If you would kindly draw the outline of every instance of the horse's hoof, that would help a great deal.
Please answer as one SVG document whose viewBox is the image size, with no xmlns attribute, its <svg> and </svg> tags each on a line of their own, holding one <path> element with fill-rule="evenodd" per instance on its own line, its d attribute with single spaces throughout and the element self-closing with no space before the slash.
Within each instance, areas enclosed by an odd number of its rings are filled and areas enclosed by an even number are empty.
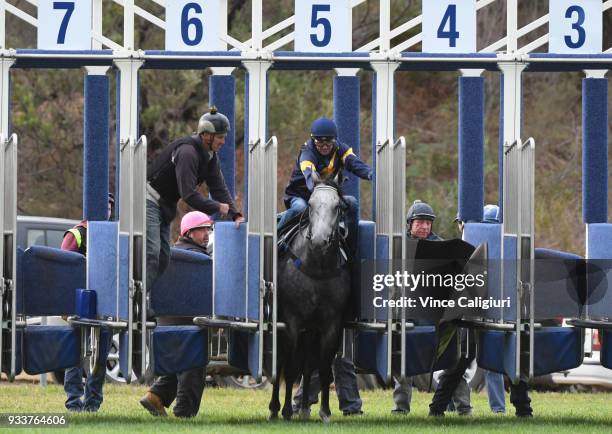
<svg viewBox="0 0 612 434">
<path fill-rule="evenodd" d="M 299 419 L 303 421 L 311 419 L 310 418 L 310 414 L 311 416 L 310 409 L 301 409 L 299 412 Z"/>
<path fill-rule="evenodd" d="M 324 412 L 321 410 L 319 413 L 319 415 L 323 423 L 329 423 L 331 420 L 331 414 L 328 414 Z"/>
<path fill-rule="evenodd" d="M 273 412 L 271 411 L 269 415 L 269 421 L 277 421 L 278 419 L 278 412 Z"/>
<path fill-rule="evenodd" d="M 291 412 L 283 412 L 282 415 L 284 420 L 286 421 L 290 421 L 292 417 L 293 413 Z"/>
</svg>

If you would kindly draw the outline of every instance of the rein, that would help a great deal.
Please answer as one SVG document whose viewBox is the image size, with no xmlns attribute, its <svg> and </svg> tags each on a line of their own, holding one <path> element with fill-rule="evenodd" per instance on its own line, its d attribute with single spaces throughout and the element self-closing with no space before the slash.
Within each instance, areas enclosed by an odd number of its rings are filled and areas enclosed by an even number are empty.
<svg viewBox="0 0 612 434">
<path fill-rule="evenodd" d="M 310 222 L 310 207 L 302 212 L 298 222 L 297 229 L 289 231 L 284 241 L 287 253 L 296 268 L 304 274 L 314 280 L 319 280 L 328 279 L 337 275 L 341 269 L 348 261 L 346 241 L 345 241 L 348 234 L 348 230 L 341 231 L 340 222 L 344 214 L 344 209 L 348 207 L 347 203 L 339 193 L 338 189 L 332 186 L 317 186 L 318 189 L 328 189 L 333 190 L 337 193 L 340 200 L 340 205 L 337 210 L 333 231 L 327 241 L 331 244 L 333 242 L 338 241 L 339 245 L 339 252 L 336 267 L 330 270 L 326 273 L 314 273 L 305 266 L 301 258 L 291 249 L 290 245 L 292 241 L 298 234 L 304 238 L 309 245 L 312 238 Z M 304 219 L 307 214 L 308 220 L 307 226 Z M 304 226 L 306 226 L 306 234 L 304 234 Z"/>
</svg>

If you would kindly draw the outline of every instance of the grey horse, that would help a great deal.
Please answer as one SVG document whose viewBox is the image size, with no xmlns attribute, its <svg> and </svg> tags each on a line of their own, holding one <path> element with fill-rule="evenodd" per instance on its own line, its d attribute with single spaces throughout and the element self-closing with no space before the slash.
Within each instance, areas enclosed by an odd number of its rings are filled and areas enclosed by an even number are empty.
<svg viewBox="0 0 612 434">
<path fill-rule="evenodd" d="M 317 179 L 309 203 L 309 207 L 299 219 L 298 227 L 278 255 L 278 319 L 286 324 L 285 330 L 279 337 L 279 376 L 274 384 L 272 397 L 269 407 L 271 419 L 277 419 L 280 408 L 279 392 L 281 377 L 285 380 L 286 390 L 282 416 L 286 421 L 292 418 L 292 386 L 303 375 L 303 396 L 309 396 L 309 387 L 311 372 L 318 368 L 321 382 L 321 405 L 319 414 L 324 422 L 329 422 L 331 415 L 329 404 L 329 387 L 332 381 L 332 363 L 339 346 L 342 329 L 343 315 L 349 301 L 350 287 L 349 271 L 341 248 L 345 235 L 340 224 L 345 206 L 337 185 L 332 181 L 321 181 Z M 299 413 L 301 418 L 309 418 L 308 399 L 303 399 Z"/>
</svg>

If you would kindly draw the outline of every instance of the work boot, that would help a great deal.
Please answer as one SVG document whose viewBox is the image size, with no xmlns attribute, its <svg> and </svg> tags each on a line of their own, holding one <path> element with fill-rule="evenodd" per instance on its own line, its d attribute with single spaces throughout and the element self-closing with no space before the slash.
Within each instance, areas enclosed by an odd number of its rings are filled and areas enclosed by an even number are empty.
<svg viewBox="0 0 612 434">
<path fill-rule="evenodd" d="M 153 416 L 157 416 L 166 417 L 167 415 L 163 404 L 159 396 L 149 391 L 148 391 L 143 398 L 140 399 L 140 404 Z"/>
</svg>

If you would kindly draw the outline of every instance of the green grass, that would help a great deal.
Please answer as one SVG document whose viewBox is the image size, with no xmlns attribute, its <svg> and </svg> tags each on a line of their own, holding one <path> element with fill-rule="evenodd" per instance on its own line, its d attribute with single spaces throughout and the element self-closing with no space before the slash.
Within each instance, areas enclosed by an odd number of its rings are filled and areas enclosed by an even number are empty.
<svg viewBox="0 0 612 434">
<path fill-rule="evenodd" d="M 412 412 L 409 416 L 393 416 L 389 413 L 392 406 L 391 390 L 363 392 L 365 416 L 346 418 L 338 411 L 336 397 L 332 394 L 332 423 L 324 426 L 316 416 L 318 409 L 313 408 L 313 416 L 310 421 L 267 422 L 267 407 L 271 390 L 257 391 L 226 389 L 206 389 L 199 416 L 190 420 L 181 420 L 171 416 L 164 419 L 151 417 L 137 402 L 147 389 L 141 386 L 124 386 L 106 385 L 105 390 L 105 402 L 97 414 L 69 414 L 69 427 L 60 431 L 81 433 L 158 432 L 170 432 L 177 433 L 197 430 L 208 433 L 305 432 L 349 432 L 386 433 L 394 431 L 426 433 L 431 432 L 554 432 L 604 433 L 612 431 L 612 399 L 605 393 L 587 394 L 531 393 L 535 417 L 528 420 L 515 418 L 512 411 L 505 415 L 495 415 L 489 412 L 486 394 L 473 394 L 474 415 L 468 419 L 451 414 L 442 419 L 427 418 L 427 407 L 432 395 L 425 393 L 415 393 L 413 397 Z M 65 398 L 62 388 L 50 384 L 46 389 L 34 384 L 8 384 L 4 381 L 0 386 L 0 413 L 65 413 L 63 402 Z M 14 432 L 23 433 L 25 429 L 15 429 Z"/>
</svg>

